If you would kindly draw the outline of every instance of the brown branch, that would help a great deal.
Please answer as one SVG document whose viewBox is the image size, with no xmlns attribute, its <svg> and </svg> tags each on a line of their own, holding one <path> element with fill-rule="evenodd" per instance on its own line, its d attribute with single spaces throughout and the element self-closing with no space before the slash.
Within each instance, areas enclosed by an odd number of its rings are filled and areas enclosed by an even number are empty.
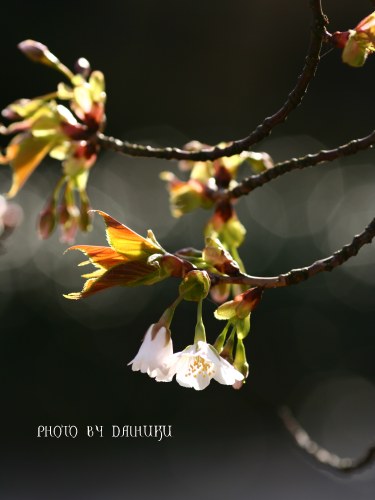
<svg viewBox="0 0 375 500">
<path fill-rule="evenodd" d="M 302 72 L 298 78 L 295 86 L 288 96 L 286 101 L 278 111 L 265 119 L 245 138 L 233 141 L 226 147 L 221 148 L 215 147 L 198 151 L 188 151 L 173 147 L 159 148 L 131 143 L 107 136 L 101 133 L 98 134 L 98 142 L 101 147 L 132 156 L 168 159 L 203 161 L 216 159 L 225 156 L 232 156 L 248 149 L 269 135 L 275 126 L 285 121 L 290 113 L 301 103 L 309 84 L 314 77 L 319 61 L 321 48 L 327 33 L 326 28 L 328 21 L 322 10 L 321 0 L 310 0 L 310 7 L 313 15 L 310 44 Z"/>
<path fill-rule="evenodd" d="M 342 458 L 325 449 L 312 440 L 305 430 L 301 426 L 287 407 L 284 406 L 279 409 L 279 415 L 284 424 L 285 427 L 294 439 L 297 445 L 321 464 L 327 466 L 345 473 L 356 472 L 371 464 L 375 461 L 375 445 L 371 446 L 361 457 L 355 459 L 349 458 Z"/>
<path fill-rule="evenodd" d="M 288 286 L 300 283 L 322 272 L 331 271 L 345 262 L 357 254 L 362 246 L 371 242 L 375 235 L 375 217 L 366 228 L 359 234 L 354 237 L 351 243 L 346 245 L 327 258 L 316 261 L 307 267 L 292 270 L 279 276 L 269 277 L 259 277 L 246 275 L 242 274 L 238 276 L 222 276 L 214 274 L 210 275 L 212 286 L 219 283 L 236 284 L 240 284 L 252 286 L 257 286 L 265 288 L 272 288 Z"/>
<path fill-rule="evenodd" d="M 293 159 L 275 164 L 274 167 L 259 174 L 250 176 L 241 182 L 234 188 L 224 195 L 228 198 L 238 198 L 249 193 L 255 189 L 262 186 L 274 179 L 294 170 L 307 168 L 325 162 L 331 162 L 341 157 L 353 155 L 360 151 L 368 149 L 373 147 L 375 143 L 375 130 L 368 135 L 362 138 L 355 139 L 346 144 L 338 146 L 337 148 L 329 150 L 323 150 L 314 154 L 309 154 L 303 157 Z"/>
</svg>

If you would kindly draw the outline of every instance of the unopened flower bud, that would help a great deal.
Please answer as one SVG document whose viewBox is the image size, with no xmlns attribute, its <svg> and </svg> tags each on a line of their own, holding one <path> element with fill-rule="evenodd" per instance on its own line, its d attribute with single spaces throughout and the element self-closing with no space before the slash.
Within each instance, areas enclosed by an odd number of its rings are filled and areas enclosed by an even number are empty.
<svg viewBox="0 0 375 500">
<path fill-rule="evenodd" d="M 237 342 L 235 357 L 234 359 L 233 366 L 244 376 L 244 380 L 248 377 L 249 371 L 249 365 L 246 358 L 246 353 L 244 345 L 242 339 L 238 339 Z M 233 388 L 239 389 L 243 385 L 239 386 L 237 385 Z"/>
<path fill-rule="evenodd" d="M 226 302 L 220 306 L 218 308 L 214 313 L 215 317 L 218 319 L 225 319 L 227 320 L 232 318 L 243 319 L 247 317 L 250 313 L 260 302 L 263 290 L 258 287 L 256 287 L 236 296 L 233 300 Z"/>
<path fill-rule="evenodd" d="M 13 110 L 8 106 L 1 111 L 1 115 L 5 118 L 10 121 L 14 121 L 18 120 L 22 118 L 18 113 Z"/>
<path fill-rule="evenodd" d="M 44 208 L 39 215 L 38 226 L 38 234 L 41 239 L 46 239 L 50 236 L 54 229 L 56 224 L 56 213 L 55 204 L 52 199 Z"/>
<path fill-rule="evenodd" d="M 80 57 L 75 63 L 74 68 L 76 73 L 82 75 L 86 79 L 89 75 L 91 71 L 91 66 L 89 62 L 86 58 Z"/>
<path fill-rule="evenodd" d="M 186 300 L 191 301 L 199 301 L 203 299 L 208 295 L 210 288 L 211 283 L 207 271 L 202 271 L 195 270 L 189 272 L 181 283 L 179 287 L 179 291 L 181 296 Z"/>
<path fill-rule="evenodd" d="M 63 64 L 59 60 L 53 53 L 51 53 L 47 46 L 39 42 L 32 40 L 28 39 L 19 43 L 18 47 L 30 60 L 34 62 L 43 64 L 53 68 L 61 72 L 70 79 L 74 77 L 73 73 Z"/>
<path fill-rule="evenodd" d="M 34 62 L 45 64 L 51 66 L 55 66 L 59 64 L 59 60 L 55 55 L 50 52 L 47 46 L 39 42 L 32 40 L 28 39 L 23 41 L 18 44 L 18 47 L 28 58 Z"/>
<path fill-rule="evenodd" d="M 60 224 L 64 224 L 69 221 L 70 217 L 70 215 L 66 204 L 64 204 L 59 207 L 59 212 L 58 216 L 59 222 Z"/>
<path fill-rule="evenodd" d="M 61 231 L 60 242 L 65 243 L 72 244 L 75 240 L 76 234 L 79 228 L 80 212 L 76 205 L 68 205 L 64 203 L 59 210 L 59 222 Z"/>
<path fill-rule="evenodd" d="M 231 181 L 232 179 L 232 175 L 230 171 L 219 161 L 221 160 L 215 160 L 214 164 L 214 168 L 215 172 L 214 177 L 216 185 L 219 189 L 228 189 Z"/>
<path fill-rule="evenodd" d="M 92 216 L 90 212 L 90 208 L 89 200 L 85 197 L 81 198 L 80 212 L 79 221 L 79 226 L 81 230 L 86 232 L 91 230 L 92 226 Z"/>
<path fill-rule="evenodd" d="M 72 219 L 67 222 L 67 223 L 60 225 L 61 232 L 60 237 L 60 241 L 61 243 L 72 244 L 75 242 L 76 235 L 78 231 L 79 227 L 78 222 L 76 219 Z"/>
<path fill-rule="evenodd" d="M 236 324 L 236 330 L 237 338 L 240 339 L 244 339 L 248 334 L 250 330 L 250 314 L 248 314 L 245 318 L 239 319 L 237 319 Z"/>
</svg>

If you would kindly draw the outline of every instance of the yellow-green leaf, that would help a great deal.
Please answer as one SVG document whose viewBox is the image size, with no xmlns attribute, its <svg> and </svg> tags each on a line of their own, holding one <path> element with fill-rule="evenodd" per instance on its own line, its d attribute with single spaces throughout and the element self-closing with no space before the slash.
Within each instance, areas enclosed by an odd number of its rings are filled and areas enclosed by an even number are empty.
<svg viewBox="0 0 375 500">
<path fill-rule="evenodd" d="M 165 253 L 161 246 L 158 245 L 154 242 L 141 236 L 107 214 L 101 211 L 97 211 L 103 218 L 107 227 L 106 232 L 108 242 L 113 249 L 122 254 L 131 260 L 147 260 L 149 256 L 155 253 Z"/>
<path fill-rule="evenodd" d="M 20 134 L 12 140 L 7 149 L 7 155 L 13 159 L 10 162 L 13 172 L 13 180 L 11 188 L 8 193 L 8 197 L 12 197 L 16 195 L 32 173 L 52 148 L 54 145 L 54 138 L 48 137 L 33 137 L 28 134 Z"/>
</svg>

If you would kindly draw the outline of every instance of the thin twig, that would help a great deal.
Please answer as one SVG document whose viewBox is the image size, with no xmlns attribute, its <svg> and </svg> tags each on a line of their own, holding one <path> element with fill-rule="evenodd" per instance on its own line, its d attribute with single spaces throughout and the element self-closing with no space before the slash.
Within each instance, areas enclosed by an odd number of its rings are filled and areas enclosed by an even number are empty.
<svg viewBox="0 0 375 500">
<path fill-rule="evenodd" d="M 292 270 L 279 276 L 269 277 L 259 277 L 241 274 L 237 276 L 224 276 L 213 274 L 210 275 L 212 286 L 219 283 L 234 284 L 240 284 L 252 286 L 257 286 L 265 288 L 273 288 L 289 286 L 302 282 L 322 272 L 331 271 L 345 262 L 357 254 L 362 246 L 371 242 L 375 235 L 375 217 L 366 228 L 359 234 L 354 237 L 351 243 L 344 246 L 329 257 L 316 261 L 307 267 Z"/>
<path fill-rule="evenodd" d="M 362 138 L 355 139 L 346 144 L 338 146 L 337 148 L 329 150 L 323 150 L 314 154 L 309 154 L 303 157 L 293 159 L 275 164 L 274 167 L 259 174 L 250 176 L 242 181 L 234 188 L 226 193 L 226 197 L 231 198 L 238 198 L 249 193 L 255 189 L 286 173 L 291 172 L 297 169 L 302 169 L 325 162 L 331 162 L 341 157 L 353 155 L 359 152 L 373 147 L 375 143 L 375 130 L 368 135 Z"/>
<path fill-rule="evenodd" d="M 309 84 L 314 77 L 319 61 L 323 41 L 327 35 L 326 27 L 329 21 L 322 11 L 321 0 L 310 0 L 310 6 L 313 16 L 310 43 L 304 67 L 295 86 L 288 96 L 286 101 L 278 111 L 265 119 L 245 138 L 233 141 L 226 147 L 215 147 L 198 151 L 189 151 L 171 147 L 159 148 L 131 143 L 107 136 L 101 133 L 98 134 L 98 143 L 104 148 L 132 156 L 169 159 L 203 161 L 216 159 L 225 156 L 232 156 L 248 149 L 269 135 L 275 126 L 284 122 L 292 111 L 299 106 L 305 94 Z"/>
<path fill-rule="evenodd" d="M 289 433 L 292 435 L 297 445 L 321 464 L 327 466 L 345 473 L 349 473 L 358 471 L 371 464 L 375 461 L 375 445 L 371 446 L 361 457 L 355 459 L 349 458 L 342 458 L 320 446 L 314 441 L 310 437 L 295 418 L 288 407 L 284 406 L 279 409 L 279 415 Z"/>
</svg>

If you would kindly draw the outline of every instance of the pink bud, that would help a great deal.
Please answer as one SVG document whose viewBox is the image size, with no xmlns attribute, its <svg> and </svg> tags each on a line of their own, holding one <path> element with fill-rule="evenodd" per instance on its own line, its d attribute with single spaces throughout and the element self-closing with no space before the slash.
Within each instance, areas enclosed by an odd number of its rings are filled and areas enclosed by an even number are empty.
<svg viewBox="0 0 375 500">
<path fill-rule="evenodd" d="M 28 39 L 23 41 L 18 44 L 18 48 L 31 60 L 34 62 L 46 64 L 51 65 L 55 65 L 59 63 L 58 59 L 50 52 L 47 46 L 39 42 L 32 40 Z"/>
<path fill-rule="evenodd" d="M 55 205 L 53 201 L 51 200 L 40 213 L 38 223 L 38 234 L 41 239 L 46 239 L 50 236 L 53 231 L 55 227 L 56 221 L 56 214 Z"/>
<path fill-rule="evenodd" d="M 78 221 L 73 219 L 67 223 L 60 226 L 61 231 L 60 240 L 61 243 L 73 244 L 75 241 L 76 235 L 79 227 L 78 226 Z"/>
</svg>

